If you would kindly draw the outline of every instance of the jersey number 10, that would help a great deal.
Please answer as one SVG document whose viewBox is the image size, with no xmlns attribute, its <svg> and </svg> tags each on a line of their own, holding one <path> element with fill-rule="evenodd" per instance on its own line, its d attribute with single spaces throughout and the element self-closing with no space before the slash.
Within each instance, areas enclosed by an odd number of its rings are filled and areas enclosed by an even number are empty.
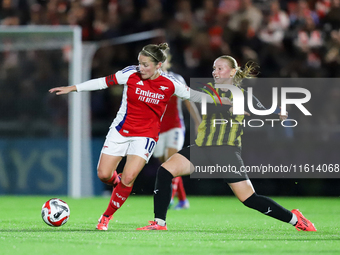
<svg viewBox="0 0 340 255">
<path fill-rule="evenodd" d="M 156 143 L 154 143 L 156 142 L 152 140 L 150 143 L 150 138 L 146 138 L 147 140 L 147 142 L 145 148 L 149 153 L 151 153 Z"/>
</svg>

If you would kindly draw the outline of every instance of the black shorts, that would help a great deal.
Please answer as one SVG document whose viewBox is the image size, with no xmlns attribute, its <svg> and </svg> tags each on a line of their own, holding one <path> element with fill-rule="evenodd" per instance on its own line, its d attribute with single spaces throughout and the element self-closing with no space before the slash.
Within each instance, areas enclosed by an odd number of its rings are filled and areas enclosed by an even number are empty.
<svg viewBox="0 0 340 255">
<path fill-rule="evenodd" d="M 182 155 L 188 159 L 194 166 L 194 171 L 191 175 L 192 178 L 222 178 L 228 183 L 233 183 L 249 179 L 246 172 L 241 170 L 244 165 L 243 161 L 241 157 L 241 148 L 234 146 L 202 146 L 192 145 L 182 149 L 178 153 Z"/>
</svg>

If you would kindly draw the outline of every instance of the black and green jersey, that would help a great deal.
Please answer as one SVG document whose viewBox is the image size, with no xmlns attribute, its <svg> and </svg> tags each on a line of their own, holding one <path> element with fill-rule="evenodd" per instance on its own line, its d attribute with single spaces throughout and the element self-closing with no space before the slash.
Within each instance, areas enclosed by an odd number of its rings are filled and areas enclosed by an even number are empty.
<svg viewBox="0 0 340 255">
<path fill-rule="evenodd" d="M 241 141 L 241 137 L 243 133 L 244 119 L 244 115 L 232 115 L 232 113 L 227 110 L 228 108 L 223 109 L 223 106 L 217 107 L 211 104 L 207 104 L 207 114 L 202 116 L 202 121 L 198 129 L 198 134 L 195 143 L 199 146 L 208 146 L 225 145 L 241 147 L 242 143 Z M 221 89 L 215 89 L 220 97 L 228 97 L 233 103 L 233 96 L 230 90 L 226 91 L 226 92 Z M 253 103 L 254 107 L 260 110 L 266 109 L 260 102 L 256 97 L 253 97 Z M 245 98 L 246 103 L 246 91 L 242 88 L 240 88 Z M 248 113 L 249 111 L 248 107 L 245 105 L 245 109 Z"/>
</svg>

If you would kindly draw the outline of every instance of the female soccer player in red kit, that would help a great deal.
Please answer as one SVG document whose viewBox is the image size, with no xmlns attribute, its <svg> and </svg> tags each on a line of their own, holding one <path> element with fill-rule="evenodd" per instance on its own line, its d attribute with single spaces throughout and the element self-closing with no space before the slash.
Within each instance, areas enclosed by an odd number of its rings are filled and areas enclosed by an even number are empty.
<svg viewBox="0 0 340 255">
<path fill-rule="evenodd" d="M 195 102 L 201 102 L 202 94 L 203 93 L 191 90 L 185 85 L 161 71 L 162 64 L 166 59 L 166 55 L 164 52 L 169 46 L 165 43 L 157 45 L 151 44 L 143 47 L 138 56 L 139 66 L 129 66 L 109 76 L 87 81 L 83 83 L 71 86 L 53 88 L 48 91 L 51 93 L 56 92 L 57 95 L 66 94 L 73 91 L 90 91 L 104 89 L 117 85 L 124 85 L 123 97 L 121 105 L 116 117 L 111 125 L 102 149 L 97 169 L 98 178 L 105 183 L 115 186 L 107 209 L 99 219 L 97 226 L 97 230 L 107 230 L 109 222 L 114 214 L 123 204 L 130 195 L 134 182 L 138 175 L 153 153 L 158 137 L 160 129 L 160 121 L 170 98 L 173 94 L 184 99 L 189 99 Z M 118 181 L 116 169 L 119 163 L 124 156 L 126 156 L 126 163 L 122 172 L 121 181 Z M 213 100 L 208 99 L 208 103 L 213 103 Z M 228 104 L 227 100 L 223 102 Z"/>
</svg>

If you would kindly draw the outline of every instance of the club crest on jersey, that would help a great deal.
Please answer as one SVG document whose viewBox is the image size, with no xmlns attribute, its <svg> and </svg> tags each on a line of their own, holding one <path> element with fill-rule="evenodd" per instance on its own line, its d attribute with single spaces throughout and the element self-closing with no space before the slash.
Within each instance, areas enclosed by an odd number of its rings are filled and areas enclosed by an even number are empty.
<svg viewBox="0 0 340 255">
<path fill-rule="evenodd" d="M 161 85 L 159 89 L 164 91 L 168 89 L 168 87 L 162 86 Z"/>
<path fill-rule="evenodd" d="M 142 80 L 140 80 L 140 81 L 135 84 L 139 85 L 144 85 Z"/>
</svg>

